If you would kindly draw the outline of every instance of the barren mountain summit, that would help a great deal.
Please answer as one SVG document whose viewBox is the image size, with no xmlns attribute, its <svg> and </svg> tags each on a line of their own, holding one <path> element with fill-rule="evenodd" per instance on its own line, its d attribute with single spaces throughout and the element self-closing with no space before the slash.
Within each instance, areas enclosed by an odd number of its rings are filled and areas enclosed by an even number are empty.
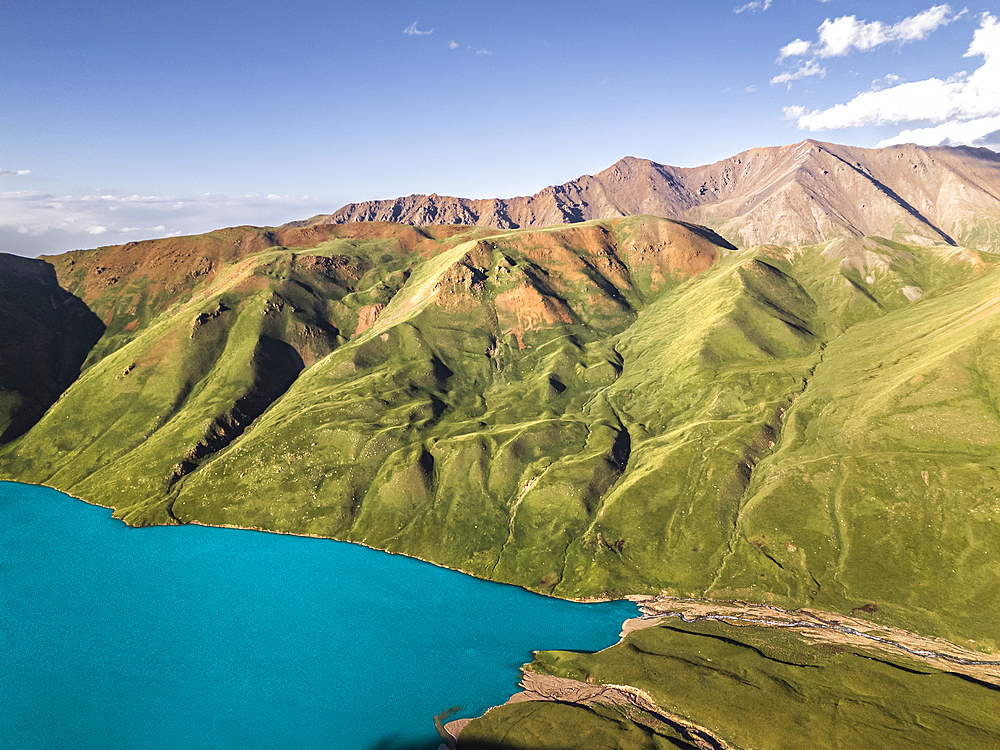
<svg viewBox="0 0 1000 750">
<path fill-rule="evenodd" d="M 964 147 L 922 147 L 910 144 L 880 149 L 866 149 L 807 140 L 790 146 L 753 149 L 714 164 L 693 168 L 674 167 L 627 156 L 602 172 L 541 190 L 533 196 L 475 200 L 435 195 L 413 195 L 401 198 L 351 204 L 313 221 L 320 224 L 365 221 L 390 221 L 411 224 L 476 224 L 506 229 L 532 227 L 641 214 L 650 214 L 707 225 L 737 244 L 813 244 L 841 237 L 878 236 L 910 243 L 942 243 L 980 248 L 1000 233 L 1000 155 L 989 150 Z"/>
</svg>

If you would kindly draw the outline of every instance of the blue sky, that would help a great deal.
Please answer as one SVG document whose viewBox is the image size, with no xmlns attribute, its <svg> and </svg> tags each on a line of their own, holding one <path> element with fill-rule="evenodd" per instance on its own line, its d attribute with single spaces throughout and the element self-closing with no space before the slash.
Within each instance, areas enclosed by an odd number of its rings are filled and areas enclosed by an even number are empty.
<svg viewBox="0 0 1000 750">
<path fill-rule="evenodd" d="M 347 202 L 429 192 L 470 197 L 510 197 L 602 170 L 626 154 L 684 167 L 711 163 L 752 147 L 793 143 L 808 137 L 869 147 L 900 140 L 1000 146 L 1000 8 L 997 3 L 863 2 L 848 0 L 758 0 L 754 2 L 409 2 L 226 1 L 0 0 L 0 251 L 32 255 L 249 223 L 272 224 L 332 211 Z"/>
</svg>

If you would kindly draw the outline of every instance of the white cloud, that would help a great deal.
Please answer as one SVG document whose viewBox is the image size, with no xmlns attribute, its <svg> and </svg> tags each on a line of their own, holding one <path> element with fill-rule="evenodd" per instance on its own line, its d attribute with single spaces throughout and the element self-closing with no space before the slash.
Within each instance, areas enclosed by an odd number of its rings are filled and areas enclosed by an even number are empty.
<svg viewBox="0 0 1000 750">
<path fill-rule="evenodd" d="M 766 11 L 771 7 L 773 0 L 754 0 L 746 4 L 735 8 L 734 9 L 734 13 L 738 14 L 748 10 L 756 12 L 757 11 Z"/>
<path fill-rule="evenodd" d="M 83 196 L 61 195 L 32 191 L 0 192 L 0 252 L 28 255 L 59 252 L 81 247 L 93 247 L 97 244 L 117 244 L 147 238 L 201 233 L 224 227 L 246 224 L 275 225 L 333 210 L 334 206 L 305 196 L 263 195 L 139 196 L 105 192 Z"/>
<path fill-rule="evenodd" d="M 492 56 L 492 52 L 487 49 L 483 48 L 478 50 L 477 50 L 476 54 L 479 56 Z"/>
<path fill-rule="evenodd" d="M 980 27 L 976 31 L 972 42 L 964 57 L 982 56 L 988 59 L 999 50 L 997 45 L 1000 40 L 1000 30 L 997 25 L 997 19 L 989 13 L 982 14 Z"/>
<path fill-rule="evenodd" d="M 915 15 L 891 25 L 876 21 L 859 20 L 854 15 L 825 20 L 818 28 L 818 42 L 814 44 L 799 38 L 781 48 L 779 59 L 811 53 L 815 57 L 824 58 L 844 56 L 854 50 L 867 51 L 879 46 L 895 42 L 901 44 L 925 39 L 935 30 L 963 16 L 967 10 L 954 14 L 948 4 L 933 6 Z"/>
<path fill-rule="evenodd" d="M 448 46 L 449 49 L 456 49 L 462 46 L 458 43 L 454 41 L 449 41 Z"/>
<path fill-rule="evenodd" d="M 996 119 L 1000 116 L 1000 25 L 994 16 L 984 13 L 965 57 L 984 57 L 984 63 L 971 74 L 964 71 L 943 80 L 936 78 L 904 83 L 877 90 L 860 93 L 847 103 L 839 104 L 824 110 L 808 111 L 801 109 L 795 115 L 800 128 L 814 131 L 873 125 L 926 122 L 930 126 L 904 131 L 907 139 L 930 145 L 938 143 L 976 143 L 997 129 Z"/>
<path fill-rule="evenodd" d="M 826 70 L 816 62 L 821 59 L 845 56 L 854 50 L 867 51 L 892 42 L 902 44 L 925 39 L 934 30 L 950 23 L 966 14 L 966 8 L 954 15 L 948 4 L 934 6 L 890 26 L 881 22 L 859 21 L 856 16 L 844 16 L 833 19 L 828 18 L 817 28 L 818 40 L 814 42 L 797 38 L 780 48 L 777 63 L 790 58 L 805 58 L 794 71 L 786 71 L 774 77 L 770 83 L 786 83 L 790 85 L 792 81 L 814 75 L 825 75 Z"/>
<path fill-rule="evenodd" d="M 905 143 L 916 143 L 922 145 L 965 145 L 991 147 L 996 150 L 1000 145 L 1000 115 L 992 117 L 986 117 L 964 122 L 950 122 L 931 127 L 904 130 L 896 136 L 877 143 L 878 148 Z"/>
<path fill-rule="evenodd" d="M 816 76 L 824 77 L 826 73 L 826 69 L 821 66 L 814 60 L 803 62 L 798 69 L 794 71 L 787 71 L 772 78 L 770 84 L 789 83 L 790 85 L 791 81 L 798 80 L 805 77 Z"/>
<path fill-rule="evenodd" d="M 811 42 L 797 38 L 783 47 L 779 50 L 779 62 L 787 57 L 797 57 L 805 55 L 812 47 Z"/>
<path fill-rule="evenodd" d="M 18 170 L 14 171 L 12 170 L 0 169 L 0 176 L 22 176 L 30 174 L 30 170 Z"/>
<path fill-rule="evenodd" d="M 418 21 L 414 21 L 411 25 L 404 29 L 402 33 L 413 36 L 413 35 L 422 36 L 433 34 L 434 30 L 433 28 L 427 31 L 422 31 L 417 28 Z"/>
</svg>

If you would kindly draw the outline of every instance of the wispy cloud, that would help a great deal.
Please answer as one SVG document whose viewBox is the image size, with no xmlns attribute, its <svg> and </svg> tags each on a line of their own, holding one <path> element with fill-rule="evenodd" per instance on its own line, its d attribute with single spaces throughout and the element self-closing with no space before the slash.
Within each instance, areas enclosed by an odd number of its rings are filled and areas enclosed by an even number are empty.
<svg viewBox="0 0 1000 750">
<path fill-rule="evenodd" d="M 784 71 L 771 79 L 770 84 L 787 84 L 790 89 L 793 81 L 812 76 L 825 76 L 826 70 L 818 60 L 845 56 L 854 51 L 867 51 L 889 43 L 904 44 L 925 39 L 935 30 L 954 21 L 967 13 L 966 8 L 955 14 L 947 4 L 933 6 L 917 14 L 890 25 L 877 21 L 858 20 L 856 16 L 844 16 L 833 19 L 828 18 L 817 28 L 818 38 L 816 42 L 797 38 L 780 48 L 777 62 L 781 63 L 792 58 L 800 58 L 797 69 Z"/>
<path fill-rule="evenodd" d="M 898 84 L 901 80 L 899 75 L 895 74 L 888 74 L 879 79 L 873 80 L 870 89 L 872 91 L 879 91 L 891 86 Z"/>
<path fill-rule="evenodd" d="M 0 176 L 22 176 L 30 174 L 30 170 L 12 170 L 0 169 Z"/>
<path fill-rule="evenodd" d="M 801 107 L 785 108 L 786 117 L 796 120 L 799 128 L 813 131 L 832 130 L 869 125 L 913 123 L 927 123 L 925 127 L 905 130 L 895 137 L 883 141 L 881 145 L 912 141 L 926 145 L 959 144 L 983 145 L 1000 141 L 996 131 L 1000 130 L 1000 25 L 993 15 L 983 14 L 965 57 L 983 57 L 983 64 L 970 74 L 962 71 L 944 80 L 936 78 L 897 84 L 860 93 L 848 102 L 822 110 L 809 111 Z"/>
<path fill-rule="evenodd" d="M 426 31 L 418 30 L 418 21 L 414 21 L 411 25 L 404 29 L 402 33 L 411 36 L 424 36 L 433 34 L 434 30 L 433 28 Z"/>
<path fill-rule="evenodd" d="M 447 47 L 452 50 L 459 49 L 464 47 L 464 52 L 469 53 L 473 51 L 472 45 L 463 45 L 455 41 L 449 41 Z M 475 50 L 475 55 L 482 57 L 491 57 L 493 54 L 492 50 L 485 48 L 480 48 Z"/>
<path fill-rule="evenodd" d="M 79 196 L 54 194 L 35 191 L 0 192 L 0 252 L 28 255 L 61 252 L 80 247 L 93 247 L 99 244 L 117 244 L 140 239 L 198 233 L 240 224 L 274 225 L 332 210 L 332 206 L 308 196 L 255 195 L 147 196 L 100 193 Z"/>
<path fill-rule="evenodd" d="M 741 6 L 735 7 L 733 12 L 739 14 L 747 11 L 760 12 L 768 10 L 771 7 L 773 0 L 754 0 Z"/>
<path fill-rule="evenodd" d="M 787 71 L 772 78 L 770 84 L 779 84 L 784 83 L 789 84 L 793 81 L 807 77 L 816 76 L 825 77 L 826 71 L 824 67 L 820 66 L 818 62 L 814 60 L 809 60 L 801 64 L 799 68 L 793 71 Z"/>
</svg>

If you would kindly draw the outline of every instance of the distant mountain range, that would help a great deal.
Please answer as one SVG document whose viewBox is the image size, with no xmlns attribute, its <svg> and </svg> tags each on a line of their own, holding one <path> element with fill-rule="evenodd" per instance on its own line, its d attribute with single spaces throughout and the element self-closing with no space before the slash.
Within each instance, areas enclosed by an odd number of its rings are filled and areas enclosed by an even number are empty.
<svg viewBox="0 0 1000 750">
<path fill-rule="evenodd" d="M 1000 155 L 984 148 L 952 147 L 925 148 L 910 144 L 882 149 L 866 149 L 807 140 L 794 145 L 750 150 L 714 164 L 695 168 L 679 168 L 627 156 L 604 171 L 544 189 L 533 196 L 474 200 L 431 194 L 349 204 L 328 216 L 316 217 L 312 222 L 337 224 L 360 221 L 385 221 L 416 225 L 457 224 L 490 226 L 504 229 L 527 228 L 643 214 L 654 215 L 706 225 L 741 247 L 763 244 L 809 245 L 840 237 L 878 236 L 917 245 L 937 242 L 983 248 L 1000 235 Z"/>
</svg>

